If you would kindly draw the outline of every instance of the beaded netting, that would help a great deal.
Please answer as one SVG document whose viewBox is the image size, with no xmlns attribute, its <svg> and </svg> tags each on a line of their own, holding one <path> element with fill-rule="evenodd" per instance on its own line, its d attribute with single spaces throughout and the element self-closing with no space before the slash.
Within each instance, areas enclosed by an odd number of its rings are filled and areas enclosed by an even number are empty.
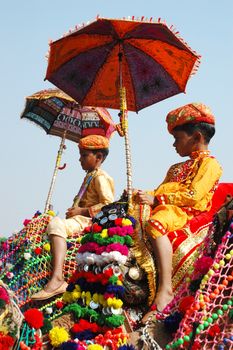
<svg viewBox="0 0 233 350">
<path fill-rule="evenodd" d="M 25 227 L 20 231 L 1 243 L 0 260 L 0 279 L 7 284 L 10 289 L 14 292 L 19 302 L 19 306 L 22 311 L 36 303 L 31 301 L 30 296 L 45 286 L 48 280 L 51 272 L 51 263 L 50 244 L 46 232 L 47 226 L 52 217 L 51 215 L 37 212 L 34 216 L 32 220 L 24 220 Z M 64 275 L 67 280 L 76 267 L 76 263 L 75 258 L 79 244 L 76 236 L 67 240 L 67 252 L 64 267 Z M 41 304 L 37 302 L 37 306 Z"/>
<path fill-rule="evenodd" d="M 232 322 L 233 316 L 233 291 L 232 287 L 233 273 L 232 269 L 233 257 L 233 220 L 219 244 L 214 243 L 213 237 L 216 231 L 215 222 L 211 227 L 203 245 L 199 247 L 199 257 L 189 271 L 186 280 L 180 287 L 175 298 L 169 306 L 171 314 L 181 313 L 181 302 L 188 296 L 192 296 L 193 300 L 187 309 L 182 311 L 181 321 L 172 342 L 166 345 L 166 349 L 217 349 L 222 350 L 233 348 Z M 85 254 L 93 257 L 94 250 L 90 250 L 90 243 L 98 243 L 100 250 L 113 243 L 106 234 L 108 226 L 102 224 L 102 231 L 92 234 L 94 242 L 87 231 L 84 236 L 81 247 L 88 243 L 86 252 L 81 250 L 78 257 L 84 259 L 78 271 L 74 272 L 77 266 L 75 258 L 80 246 L 77 239 L 68 239 L 68 248 L 64 271 L 65 279 L 71 279 L 66 296 L 63 300 L 59 298 L 55 298 L 38 306 L 48 319 L 52 320 L 67 313 L 75 313 L 75 319 L 85 327 L 97 325 L 97 332 L 92 332 L 91 336 L 97 344 L 105 343 L 106 335 L 112 341 L 118 340 L 121 345 L 126 341 L 124 332 L 120 328 L 124 322 L 123 314 L 113 314 L 117 309 L 121 309 L 120 304 L 120 288 L 113 288 L 121 285 L 121 276 L 117 263 L 105 270 L 112 273 L 107 284 L 100 286 L 101 295 L 106 295 L 106 300 L 99 296 L 95 295 L 93 288 L 93 279 L 101 276 L 97 274 L 104 269 L 109 263 L 106 253 L 105 264 L 98 262 L 97 266 L 89 259 L 89 268 L 85 267 L 88 260 Z M 0 277 L 15 293 L 19 300 L 19 304 L 22 311 L 32 306 L 29 296 L 44 286 L 49 278 L 51 267 L 51 258 L 46 230 L 52 215 L 36 213 L 32 220 L 25 223 L 25 227 L 18 233 L 1 242 L 0 261 Z M 120 234 L 115 243 L 131 246 L 130 239 L 126 240 Z M 76 326 L 76 331 L 86 337 L 88 331 Z M 208 259 L 207 270 L 200 268 L 200 261 L 203 266 Z M 112 295 L 105 294 L 104 288 L 110 288 Z M 64 309 L 64 302 L 68 304 Z M 166 327 L 166 318 L 164 323 Z M 115 329 L 115 333 L 111 331 Z"/>
<path fill-rule="evenodd" d="M 233 219 L 228 229 L 224 235 L 220 244 L 215 245 L 213 238 L 215 230 L 214 222 L 200 251 L 200 257 L 189 271 L 188 276 L 170 306 L 172 315 L 181 312 L 181 304 L 185 297 L 193 295 L 193 300 L 189 299 L 190 303 L 186 310 L 182 310 L 184 314 L 172 342 L 166 345 L 166 349 L 190 349 L 194 350 L 203 349 L 218 349 L 220 350 L 233 348 L 233 290 L 232 286 L 233 276 Z M 210 266 L 205 270 L 204 262 Z"/>
</svg>

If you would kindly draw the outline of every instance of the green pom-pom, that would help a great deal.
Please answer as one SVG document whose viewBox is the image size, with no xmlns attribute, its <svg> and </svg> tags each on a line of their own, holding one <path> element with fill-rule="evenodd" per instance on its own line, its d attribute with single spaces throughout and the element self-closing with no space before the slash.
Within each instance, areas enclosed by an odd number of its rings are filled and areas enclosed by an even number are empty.
<svg viewBox="0 0 233 350">
<path fill-rule="evenodd" d="M 106 317 L 106 325 L 109 327 L 117 328 L 123 324 L 125 319 L 126 318 L 122 315 L 112 315 L 114 316 Z"/>
<path fill-rule="evenodd" d="M 109 282 L 113 284 L 116 284 L 117 280 L 118 282 L 118 277 L 113 275 L 113 277 L 112 275 L 109 279 Z"/>
<path fill-rule="evenodd" d="M 67 313 L 72 312 L 73 316 L 74 314 L 75 319 L 79 319 L 82 315 L 82 307 L 79 305 L 75 303 L 68 305 L 63 309 L 63 314 L 67 312 Z"/>
<path fill-rule="evenodd" d="M 4 308 L 6 304 L 5 300 L 1 299 L 0 300 L 0 309 L 3 309 Z"/>
<path fill-rule="evenodd" d="M 233 319 L 233 309 L 231 309 L 229 313 L 229 317 L 232 321 Z"/>
<path fill-rule="evenodd" d="M 132 246 L 133 244 L 133 240 L 131 236 L 127 235 L 125 237 L 125 244 L 128 246 Z"/>
<path fill-rule="evenodd" d="M 42 327 L 41 326 L 41 331 L 43 335 L 48 333 L 53 327 L 51 322 L 49 322 L 51 321 L 45 318 L 44 321 L 44 323 Z"/>
</svg>

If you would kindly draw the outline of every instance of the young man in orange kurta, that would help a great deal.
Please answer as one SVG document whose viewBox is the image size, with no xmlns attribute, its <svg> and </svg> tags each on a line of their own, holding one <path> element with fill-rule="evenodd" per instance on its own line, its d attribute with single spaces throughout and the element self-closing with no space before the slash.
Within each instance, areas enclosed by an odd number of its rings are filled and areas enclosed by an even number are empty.
<svg viewBox="0 0 233 350">
<path fill-rule="evenodd" d="M 146 231 L 150 238 L 156 258 L 159 274 L 159 287 L 154 302 L 158 311 L 162 311 L 165 307 L 173 298 L 172 283 L 172 247 L 167 235 L 167 233 L 180 229 L 192 218 L 202 212 L 210 210 L 212 197 L 222 172 L 220 165 L 208 150 L 208 144 L 215 132 L 215 120 L 209 108 L 202 104 L 192 103 L 179 108 L 169 113 L 166 120 L 168 125 L 168 131 L 172 134 L 175 139 L 174 146 L 178 154 L 182 157 L 191 157 L 187 161 L 173 165 L 169 170 L 165 179 L 161 185 L 153 191 L 138 191 L 136 196 L 139 202 L 143 204 L 149 204 L 151 207 L 151 215 L 146 225 Z M 145 322 L 150 314 L 150 312 L 143 317 L 143 322 Z"/>
</svg>

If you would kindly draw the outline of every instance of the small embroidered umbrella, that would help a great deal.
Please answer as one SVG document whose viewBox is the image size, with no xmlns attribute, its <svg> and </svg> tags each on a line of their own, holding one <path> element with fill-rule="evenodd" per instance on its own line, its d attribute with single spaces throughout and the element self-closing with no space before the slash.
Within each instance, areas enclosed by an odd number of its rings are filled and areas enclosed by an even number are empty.
<svg viewBox="0 0 233 350">
<path fill-rule="evenodd" d="M 40 91 L 26 98 L 26 102 L 25 107 L 20 117 L 30 120 L 42 128 L 48 134 L 61 137 L 61 141 L 57 157 L 54 171 L 45 207 L 45 212 L 49 209 L 58 169 L 64 169 L 65 165 L 61 168 L 60 166 L 62 154 L 65 147 L 65 140 L 68 139 L 78 143 L 81 138 L 91 134 L 100 135 L 110 138 L 112 134 L 116 129 L 115 125 L 108 111 L 104 108 L 99 107 L 81 106 L 75 100 L 58 89 L 50 89 Z"/>
</svg>

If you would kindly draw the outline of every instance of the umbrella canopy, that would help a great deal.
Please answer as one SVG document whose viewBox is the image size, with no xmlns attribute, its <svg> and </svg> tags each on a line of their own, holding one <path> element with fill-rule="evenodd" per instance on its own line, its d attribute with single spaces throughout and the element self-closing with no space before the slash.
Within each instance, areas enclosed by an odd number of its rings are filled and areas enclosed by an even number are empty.
<svg viewBox="0 0 233 350">
<path fill-rule="evenodd" d="M 127 188 L 130 200 L 132 192 L 132 177 L 131 156 L 127 124 L 127 110 L 136 111 L 174 95 L 184 91 L 189 77 L 197 68 L 199 61 L 199 56 L 188 47 L 186 43 L 173 32 L 172 28 L 168 28 L 165 23 L 149 21 L 125 20 L 98 18 L 93 22 L 81 28 L 77 28 L 72 32 L 60 39 L 51 43 L 46 78 L 55 85 L 67 93 L 83 105 L 92 105 L 120 109 L 121 130 L 125 137 L 126 170 L 127 178 Z"/>
<path fill-rule="evenodd" d="M 123 82 L 123 85 L 126 89 L 127 110 L 136 111 L 174 95 L 184 91 L 189 77 L 199 61 L 199 56 L 194 52 L 165 23 L 130 20 L 123 20 L 99 18 L 90 24 L 84 27 L 76 29 L 64 37 L 51 43 L 46 78 L 55 85 L 70 95 L 82 105 L 92 105 L 118 109 L 120 103 L 119 98 L 120 78 Z M 119 59 L 122 66 L 122 76 L 119 75 Z"/>
<path fill-rule="evenodd" d="M 105 108 L 95 107 L 82 107 L 68 95 L 58 89 L 49 89 L 40 91 L 26 98 L 26 102 L 25 107 L 20 117 L 32 121 L 45 130 L 47 134 L 60 136 L 61 140 L 53 174 L 45 206 L 45 211 L 46 213 L 51 206 L 51 200 L 57 175 L 59 169 L 64 169 L 65 165 L 60 168 L 61 159 L 65 145 L 65 140 L 68 139 L 72 141 L 78 142 L 81 138 L 91 134 L 104 136 L 110 138 L 116 127 L 111 117 L 111 116 Z"/>
<path fill-rule="evenodd" d="M 26 102 L 25 107 L 21 115 L 21 118 L 25 118 L 33 122 L 43 128 L 47 134 L 63 137 L 65 132 L 65 138 L 73 141 L 78 142 L 80 138 L 92 134 L 101 135 L 110 138 L 111 134 L 115 131 L 115 125 L 109 113 L 105 108 L 97 107 L 90 107 L 86 106 L 82 107 L 69 96 L 58 89 L 49 89 L 40 91 L 26 98 Z"/>
</svg>

